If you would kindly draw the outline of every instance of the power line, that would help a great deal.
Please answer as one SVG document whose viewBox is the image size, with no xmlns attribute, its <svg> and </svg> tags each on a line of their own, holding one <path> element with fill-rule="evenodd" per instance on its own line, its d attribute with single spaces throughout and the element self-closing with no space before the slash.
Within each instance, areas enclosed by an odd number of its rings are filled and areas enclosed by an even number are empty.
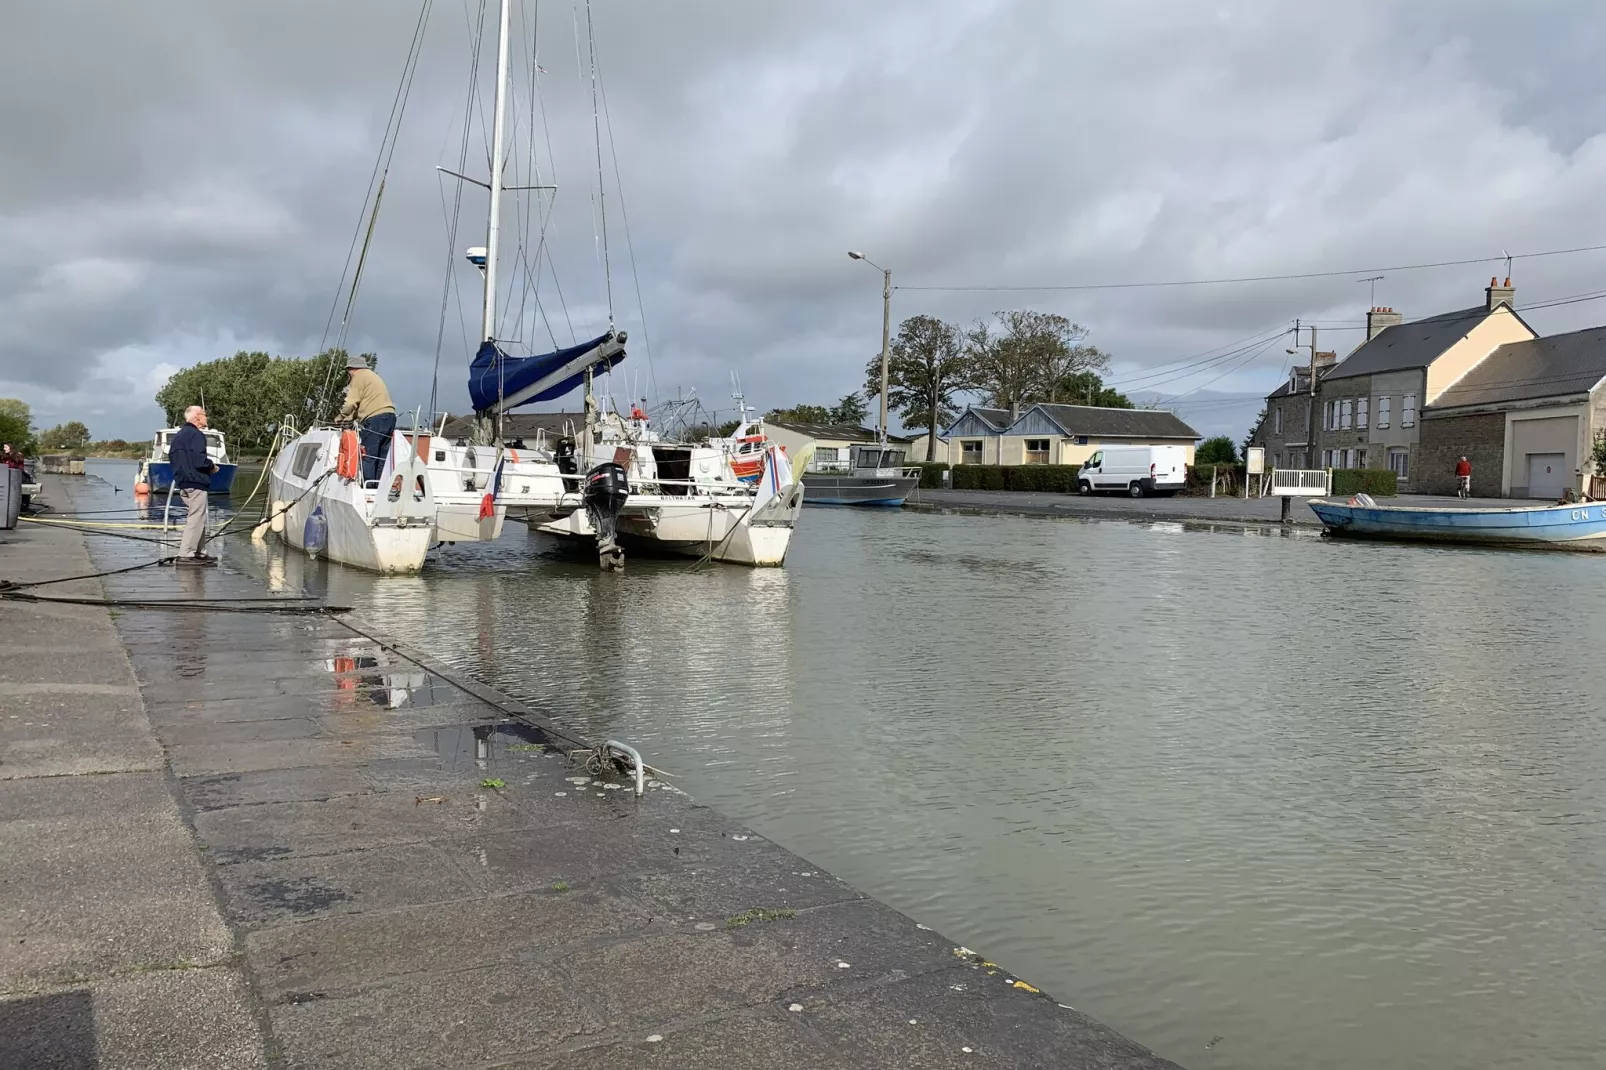
<svg viewBox="0 0 1606 1070">
<path fill-rule="evenodd" d="M 1204 279 L 1102 283 L 1027 285 L 928 285 L 900 286 L 896 288 L 918 291 L 983 292 L 1084 291 L 1183 287 L 1313 279 L 1363 275 L 1377 273 L 1423 270 L 1479 264 L 1502 263 L 1512 260 L 1568 255 L 1606 250 L 1606 244 L 1526 253 L 1424 263 L 1245 277 L 1228 277 Z"/>
</svg>

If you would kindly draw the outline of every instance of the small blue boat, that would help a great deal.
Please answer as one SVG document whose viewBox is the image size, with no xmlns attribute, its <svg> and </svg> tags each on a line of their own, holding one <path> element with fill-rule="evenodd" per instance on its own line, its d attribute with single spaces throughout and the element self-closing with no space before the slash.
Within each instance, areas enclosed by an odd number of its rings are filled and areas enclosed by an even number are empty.
<svg viewBox="0 0 1606 1070">
<path fill-rule="evenodd" d="M 1332 536 L 1578 550 L 1606 551 L 1606 503 L 1590 502 L 1497 508 L 1382 506 L 1370 501 L 1315 499 L 1308 503 Z"/>
<path fill-rule="evenodd" d="M 168 458 L 169 443 L 180 428 L 161 429 L 153 435 L 151 454 L 141 462 L 135 481 L 136 485 L 145 484 L 152 493 L 165 493 L 173 483 L 172 466 Z M 210 494 L 229 495 L 238 466 L 230 461 L 223 432 L 207 429 L 202 432 L 206 436 L 208 457 L 215 467 L 208 490 Z"/>
</svg>

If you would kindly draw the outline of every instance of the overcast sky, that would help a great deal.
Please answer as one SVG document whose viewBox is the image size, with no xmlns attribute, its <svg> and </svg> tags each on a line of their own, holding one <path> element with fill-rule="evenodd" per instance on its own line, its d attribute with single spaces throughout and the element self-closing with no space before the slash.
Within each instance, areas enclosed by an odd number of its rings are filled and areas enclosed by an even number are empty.
<svg viewBox="0 0 1606 1070">
<path fill-rule="evenodd" d="M 923 312 L 963 321 L 1009 306 L 1058 311 L 1088 326 L 1132 389 L 1191 394 L 1181 411 L 1203 430 L 1243 430 L 1245 411 L 1211 392 L 1265 392 L 1283 375 L 1285 342 L 1178 380 L 1144 370 L 1276 329 L 1298 316 L 1324 324 L 1323 348 L 1352 349 L 1369 292 L 1357 277 L 1170 289 L 1013 292 L 915 289 L 924 286 L 1049 286 L 1342 270 L 1606 244 L 1606 82 L 1598 74 L 1606 5 L 1421 0 L 1320 4 L 1243 0 L 781 2 L 777 0 L 592 0 L 612 134 L 603 141 L 615 319 L 632 333 L 631 357 L 613 374 L 613 395 L 690 390 L 725 408 L 734 371 L 757 407 L 831 400 L 860 386 L 863 362 L 880 345 L 880 277 L 844 253 L 859 248 L 895 273 L 894 319 Z M 0 394 L 27 399 L 41 425 L 82 418 L 98 437 L 143 437 L 161 419 L 151 397 L 173 368 L 247 348 L 310 354 L 324 331 L 418 10 L 405 0 L 148 0 L 8 3 L 0 21 Z M 348 342 L 374 352 L 401 408 L 428 403 L 446 268 L 447 231 L 437 164 L 457 168 L 477 0 L 439 0 L 432 14 Z M 528 64 L 533 28 L 541 67 L 536 161 L 556 195 L 507 195 L 514 248 L 528 207 L 551 208 L 547 240 L 562 299 L 544 267 L 539 290 L 546 321 L 532 313 L 504 328 L 539 346 L 600 330 L 609 315 L 594 207 L 597 174 L 582 4 L 519 0 L 515 65 Z M 483 239 L 484 193 L 469 187 L 453 270 L 463 301 L 450 300 L 440 374 L 442 406 L 465 408 L 464 368 L 478 323 L 478 277 L 459 254 Z M 1478 303 L 1496 265 L 1387 273 L 1376 299 L 1413 317 Z M 1606 290 L 1606 252 L 1517 261 L 1517 304 Z M 1529 321 L 1547 333 L 1606 322 L 1606 300 L 1535 311 Z M 521 77 L 515 174 L 528 176 L 528 80 Z M 484 118 L 474 112 L 468 170 L 486 173 Z"/>
</svg>

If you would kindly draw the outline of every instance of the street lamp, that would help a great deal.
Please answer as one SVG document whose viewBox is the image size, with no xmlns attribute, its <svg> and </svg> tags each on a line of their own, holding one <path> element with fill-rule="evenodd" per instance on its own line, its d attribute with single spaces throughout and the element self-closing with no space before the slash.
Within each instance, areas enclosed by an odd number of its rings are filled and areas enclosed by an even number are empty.
<svg viewBox="0 0 1606 1070">
<path fill-rule="evenodd" d="M 883 301 L 883 324 L 881 358 L 880 409 L 879 435 L 881 445 L 886 446 L 888 434 L 888 406 L 891 274 L 890 269 L 884 269 L 877 265 L 861 252 L 849 250 L 848 255 L 850 259 L 862 261 L 882 272 L 884 278 Z"/>
</svg>

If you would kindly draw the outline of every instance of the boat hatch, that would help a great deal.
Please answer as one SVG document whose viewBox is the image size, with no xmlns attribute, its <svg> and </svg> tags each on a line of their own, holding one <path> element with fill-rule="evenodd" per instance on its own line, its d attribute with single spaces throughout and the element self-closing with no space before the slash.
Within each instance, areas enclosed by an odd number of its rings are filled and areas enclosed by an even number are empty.
<svg viewBox="0 0 1606 1070">
<path fill-rule="evenodd" d="M 691 479 L 691 450 L 686 448 L 677 448 L 653 445 L 652 450 L 656 464 L 658 476 L 664 480 L 675 481 L 660 485 L 660 492 L 665 495 L 687 495 L 690 489 L 688 485 Z"/>
</svg>

